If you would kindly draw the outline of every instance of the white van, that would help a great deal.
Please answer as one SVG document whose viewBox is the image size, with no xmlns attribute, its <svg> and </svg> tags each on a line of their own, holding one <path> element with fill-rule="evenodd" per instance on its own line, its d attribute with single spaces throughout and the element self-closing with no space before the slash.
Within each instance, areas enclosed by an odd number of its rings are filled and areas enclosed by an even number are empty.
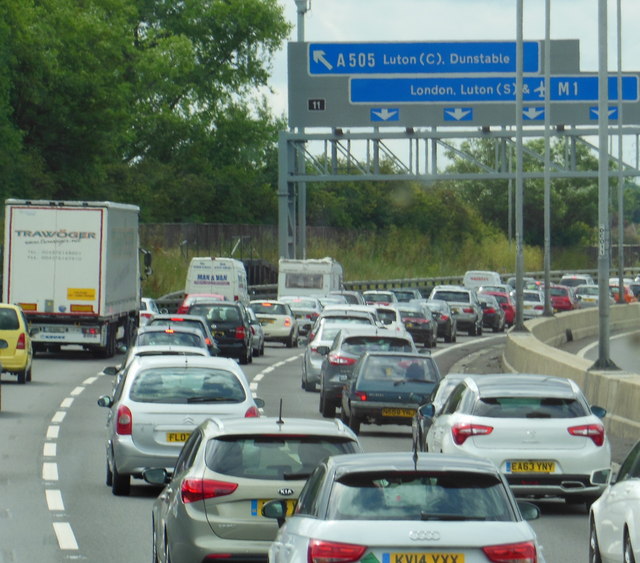
<svg viewBox="0 0 640 563">
<path fill-rule="evenodd" d="M 244 264 L 237 259 L 222 257 L 193 257 L 188 269 L 185 287 L 185 296 L 190 294 L 199 293 L 221 294 L 229 301 L 239 301 L 248 306 L 250 300 L 248 292 L 247 276 Z"/>
<path fill-rule="evenodd" d="M 489 285 L 501 285 L 502 283 L 500 276 L 497 272 L 491 271 L 480 271 L 474 270 L 472 271 L 468 271 L 464 274 L 463 281 L 463 287 L 470 289 L 476 289 L 482 286 Z"/>
<path fill-rule="evenodd" d="M 301 260 L 280 258 L 279 262 L 278 279 L 278 298 L 285 296 L 326 296 L 332 291 L 343 289 L 343 270 L 341 264 L 329 257 L 319 259 L 311 259 Z"/>
</svg>

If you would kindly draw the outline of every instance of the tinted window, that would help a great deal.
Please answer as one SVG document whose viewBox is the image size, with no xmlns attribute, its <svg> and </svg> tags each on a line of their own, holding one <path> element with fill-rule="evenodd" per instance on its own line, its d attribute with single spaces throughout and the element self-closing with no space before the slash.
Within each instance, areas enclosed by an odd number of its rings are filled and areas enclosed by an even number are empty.
<svg viewBox="0 0 640 563">
<path fill-rule="evenodd" d="M 495 398 L 482 398 L 476 403 L 473 414 L 479 416 L 502 418 L 569 418 L 586 416 L 589 414 L 578 400 L 563 398 L 527 397 L 497 397 Z"/>
<path fill-rule="evenodd" d="M 252 303 L 251 306 L 255 313 L 260 314 L 286 315 L 291 314 L 287 306 L 282 304 L 260 303 Z"/>
<path fill-rule="evenodd" d="M 330 498 L 328 519 L 359 520 L 404 520 L 427 521 L 452 520 L 513 521 L 515 517 L 503 484 L 496 475 L 459 472 L 439 473 L 386 471 L 347 475 L 333 484 Z"/>
<path fill-rule="evenodd" d="M 398 338 L 380 337 L 368 337 L 360 336 L 347 338 L 342 344 L 342 349 L 352 354 L 363 354 L 368 351 L 389 351 L 408 352 L 412 351 L 412 345 L 406 340 Z"/>
<path fill-rule="evenodd" d="M 309 478 L 302 491 L 298 502 L 295 511 L 296 514 L 302 514 L 317 515 L 318 505 L 320 498 L 319 493 L 323 484 L 326 472 L 326 467 L 320 464 Z"/>
<path fill-rule="evenodd" d="M 407 319 L 413 318 L 414 319 L 423 319 L 427 318 L 423 311 L 417 310 L 400 310 L 400 314 L 403 321 Z"/>
<path fill-rule="evenodd" d="M 443 407 L 442 414 L 450 414 L 455 412 L 462 397 L 466 389 L 466 386 L 463 382 L 456 387 L 450 395 Z"/>
<path fill-rule="evenodd" d="M 444 300 L 448 302 L 463 302 L 467 303 L 470 302 L 470 297 L 469 293 L 465 292 L 449 291 L 438 291 L 434 294 L 433 298 Z"/>
<path fill-rule="evenodd" d="M 14 309 L 4 308 L 0 308 L 0 330 L 19 330 L 19 323 L 18 316 Z"/>
<path fill-rule="evenodd" d="M 428 358 L 411 358 L 376 356 L 369 356 L 361 370 L 363 380 L 367 381 L 387 381 L 392 384 L 396 384 L 406 380 L 413 381 L 425 381 L 435 383 L 439 378 L 433 362 Z"/>
<path fill-rule="evenodd" d="M 203 342 L 202 337 L 197 334 L 173 331 L 155 331 L 149 332 L 139 333 L 136 342 L 136 346 L 163 345 L 173 345 L 190 346 L 203 347 Z"/>
<path fill-rule="evenodd" d="M 360 451 L 354 441 L 335 440 L 328 437 L 292 436 L 280 435 L 274 436 L 266 435 L 264 436 L 230 436 L 212 440 L 207 445 L 205 456 L 206 465 L 213 471 L 235 477 L 280 480 L 289 478 L 294 479 L 306 478 L 322 460 L 329 456 Z"/>
<path fill-rule="evenodd" d="M 174 474 L 177 474 L 192 466 L 198 449 L 202 439 L 202 435 L 199 431 L 195 431 L 191 435 L 183 447 L 176 463 L 174 470 Z"/>
<path fill-rule="evenodd" d="M 233 373 L 223 370 L 191 367 L 181 368 L 171 368 L 147 369 L 139 372 L 132 384 L 129 395 L 132 400 L 139 402 L 170 403 L 221 402 L 239 403 L 244 401 L 246 397 L 245 391 L 240 382 Z"/>
<path fill-rule="evenodd" d="M 621 481 L 632 478 L 640 478 L 640 442 L 638 442 L 623 462 L 618 473 L 617 481 Z"/>
</svg>

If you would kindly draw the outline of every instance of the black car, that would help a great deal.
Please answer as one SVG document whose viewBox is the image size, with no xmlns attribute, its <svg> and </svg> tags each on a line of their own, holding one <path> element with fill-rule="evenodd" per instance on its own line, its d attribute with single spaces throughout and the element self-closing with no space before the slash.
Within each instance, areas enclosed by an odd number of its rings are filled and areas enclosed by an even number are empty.
<svg viewBox="0 0 640 563">
<path fill-rule="evenodd" d="M 380 352 L 371 352 L 363 355 L 355 365 L 352 379 L 342 392 L 342 417 L 355 433 L 359 433 L 361 423 L 381 425 L 390 424 L 411 425 L 419 403 L 425 400 L 441 378 L 438 368 L 432 357 L 421 354 L 415 354 Z"/>
<path fill-rule="evenodd" d="M 366 351 L 390 351 L 413 353 L 417 352 L 414 342 L 410 335 L 397 335 L 385 328 L 370 327 L 363 325 L 341 330 L 336 336 L 331 346 L 318 346 L 317 351 L 324 356 L 321 368 L 320 379 L 320 397 L 319 410 L 323 417 L 328 418 L 335 417 L 336 407 L 340 406 L 343 388 L 348 382 L 352 374 L 355 363 Z"/>
<path fill-rule="evenodd" d="M 437 333 L 438 337 L 442 337 L 446 343 L 457 342 L 457 320 L 450 307 L 447 301 L 436 299 L 431 299 L 426 301 L 426 303 L 434 315 L 437 325 Z"/>
<path fill-rule="evenodd" d="M 478 297 L 483 311 L 483 327 L 492 329 L 495 332 L 503 332 L 505 329 L 506 322 L 504 310 L 493 295 L 479 293 Z"/>
<path fill-rule="evenodd" d="M 437 342 L 437 323 L 431 310 L 426 305 L 418 303 L 412 304 L 402 303 L 397 307 L 406 330 L 410 333 L 416 344 L 420 343 L 429 348 L 435 347 Z"/>
<path fill-rule="evenodd" d="M 199 315 L 205 317 L 212 333 L 218 344 L 221 356 L 237 358 L 240 364 L 247 364 L 253 361 L 253 335 L 249 315 L 244 305 L 240 302 L 212 301 L 210 302 L 198 302 L 190 307 L 188 313 L 192 315 Z"/>
<path fill-rule="evenodd" d="M 198 329 L 202 331 L 205 337 L 205 341 L 209 350 L 211 356 L 216 356 L 220 355 L 220 350 L 216 341 L 211 332 L 209 325 L 204 317 L 195 315 L 177 314 L 168 314 L 156 314 L 147 323 L 147 327 L 157 326 L 176 327 L 186 326 Z"/>
</svg>

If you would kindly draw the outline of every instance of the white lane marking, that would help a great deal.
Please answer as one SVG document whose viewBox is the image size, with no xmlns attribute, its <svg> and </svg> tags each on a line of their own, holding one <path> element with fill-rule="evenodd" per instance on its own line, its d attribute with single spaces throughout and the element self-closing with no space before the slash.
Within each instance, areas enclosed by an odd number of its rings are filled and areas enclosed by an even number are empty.
<svg viewBox="0 0 640 563">
<path fill-rule="evenodd" d="M 66 415 L 66 411 L 57 411 L 53 417 L 52 418 L 52 422 L 55 423 L 61 423 L 64 419 Z"/>
<path fill-rule="evenodd" d="M 50 511 L 64 511 L 64 504 L 62 498 L 61 491 L 56 489 L 49 489 L 45 491 L 47 504 Z"/>
<path fill-rule="evenodd" d="M 57 463 L 51 462 L 44 462 L 42 466 L 42 479 L 46 481 L 58 481 L 59 476 L 58 475 L 58 468 Z"/>
<path fill-rule="evenodd" d="M 62 402 L 60 406 L 62 408 L 70 408 L 74 401 L 74 399 L 70 397 L 66 397 Z"/>
<path fill-rule="evenodd" d="M 257 375 L 256 377 L 260 375 L 266 374 L 271 372 L 274 371 L 274 367 L 270 367 L 272 366 L 265 368 L 263 371 L 258 374 Z"/>
<path fill-rule="evenodd" d="M 466 341 L 447 346 L 446 348 L 431 353 L 431 357 L 436 357 L 440 355 L 444 354 L 459 347 L 464 347 L 474 343 L 474 341 Z M 501 336 L 484 337 L 480 340 L 484 344 L 488 344 L 495 340 L 505 339 L 506 337 L 504 335 L 500 335 Z"/>
<path fill-rule="evenodd" d="M 253 381 L 256 382 L 258 382 L 262 380 L 265 374 L 263 373 L 259 373 L 254 377 Z"/>
<path fill-rule="evenodd" d="M 66 522 L 54 522 L 53 525 L 58 541 L 60 549 L 65 550 L 78 550 L 78 546 L 70 524 Z"/>
<path fill-rule="evenodd" d="M 57 452 L 57 444 L 54 442 L 45 442 L 43 449 L 43 456 L 46 457 L 55 457 Z"/>
<path fill-rule="evenodd" d="M 83 381 L 83 385 L 90 385 L 97 380 L 97 376 L 93 376 L 88 378 Z"/>
<path fill-rule="evenodd" d="M 71 395 L 76 396 L 80 394 L 84 391 L 84 387 L 78 386 L 71 391 Z"/>
<path fill-rule="evenodd" d="M 50 425 L 47 429 L 46 438 L 49 439 L 57 439 L 59 435 L 59 429 L 60 427 L 56 425 Z"/>
</svg>

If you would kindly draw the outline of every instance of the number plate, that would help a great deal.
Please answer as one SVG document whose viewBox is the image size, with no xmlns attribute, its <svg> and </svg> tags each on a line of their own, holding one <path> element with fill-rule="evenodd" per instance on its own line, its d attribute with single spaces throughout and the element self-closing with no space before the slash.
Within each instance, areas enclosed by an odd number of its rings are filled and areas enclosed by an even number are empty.
<svg viewBox="0 0 640 563">
<path fill-rule="evenodd" d="M 251 500 L 251 516 L 261 516 L 262 508 L 266 502 L 272 499 L 257 499 Z M 286 511 L 286 516 L 292 515 L 295 509 L 297 503 L 297 499 L 283 499 L 286 503 L 287 510 Z"/>
<path fill-rule="evenodd" d="M 414 409 L 392 408 L 382 408 L 382 416 L 397 417 L 413 417 L 416 411 Z"/>
<path fill-rule="evenodd" d="M 224 337 L 225 333 L 224 331 L 214 331 L 213 334 L 214 337 Z"/>
<path fill-rule="evenodd" d="M 167 432 L 166 437 L 167 442 L 185 442 L 189 438 L 190 434 L 189 432 Z"/>
<path fill-rule="evenodd" d="M 464 553 L 446 553 L 442 552 L 426 553 L 397 553 L 382 553 L 382 561 L 390 563 L 411 563 L 415 562 L 424 563 L 464 563 Z"/>
<path fill-rule="evenodd" d="M 528 461 L 511 461 L 507 462 L 507 473 L 553 473 L 555 470 L 555 462 L 542 460 L 538 461 L 534 460 Z"/>
</svg>

